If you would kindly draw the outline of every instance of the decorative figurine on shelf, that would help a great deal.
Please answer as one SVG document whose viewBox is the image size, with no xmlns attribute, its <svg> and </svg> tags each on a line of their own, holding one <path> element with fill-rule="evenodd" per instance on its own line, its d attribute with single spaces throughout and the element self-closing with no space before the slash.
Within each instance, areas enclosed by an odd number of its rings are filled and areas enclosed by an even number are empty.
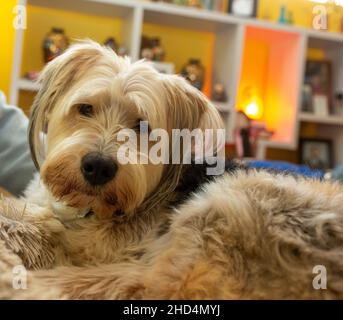
<svg viewBox="0 0 343 320">
<path fill-rule="evenodd" d="M 302 112 L 313 112 L 312 99 L 312 97 L 313 95 L 311 86 L 307 84 L 304 84 L 302 87 Z"/>
<path fill-rule="evenodd" d="M 294 23 L 294 21 L 293 12 L 289 11 L 288 12 L 285 5 L 281 6 L 280 11 L 278 22 L 281 24 L 288 24 L 293 25 Z"/>
<path fill-rule="evenodd" d="M 153 52 L 151 46 L 151 42 L 150 38 L 144 35 L 143 35 L 141 39 L 141 46 L 140 57 L 144 59 L 152 61 L 153 59 Z"/>
<path fill-rule="evenodd" d="M 315 114 L 324 116 L 333 113 L 331 109 L 333 105 L 332 83 L 332 69 L 332 61 L 326 60 L 309 60 L 306 62 L 305 77 L 305 84 L 310 86 L 312 94 L 312 107 Z"/>
<path fill-rule="evenodd" d="M 234 135 L 235 137 L 235 141 L 237 157 L 240 158 L 249 158 L 253 156 L 252 151 L 252 145 L 250 140 L 251 120 L 249 117 L 247 117 L 245 113 L 241 111 L 238 111 L 236 117 L 236 126 Z"/>
<path fill-rule="evenodd" d="M 243 17 L 248 18 L 256 17 L 257 15 L 258 0 L 233 0 L 229 1 L 229 10 L 228 10 L 231 14 Z"/>
<path fill-rule="evenodd" d="M 29 80 L 33 81 L 37 81 L 38 77 L 39 79 L 40 72 L 36 71 L 28 71 L 25 75 L 24 77 Z"/>
<path fill-rule="evenodd" d="M 274 132 L 267 129 L 264 123 L 260 121 L 254 121 L 249 117 L 242 111 L 238 111 L 236 115 L 236 125 L 234 133 L 237 157 L 242 158 L 250 158 L 255 156 L 259 140 L 267 140 L 271 138 Z"/>
<path fill-rule="evenodd" d="M 201 8 L 203 7 L 201 1 L 199 0 L 189 0 L 188 2 L 188 6 L 197 8 Z"/>
<path fill-rule="evenodd" d="M 141 58 L 144 59 L 151 61 L 153 61 L 153 52 L 151 48 L 143 48 L 141 51 Z"/>
<path fill-rule="evenodd" d="M 120 46 L 119 47 L 117 53 L 118 55 L 122 57 L 127 56 L 128 56 L 128 51 L 126 47 L 122 45 Z"/>
<path fill-rule="evenodd" d="M 188 80 L 193 86 L 200 90 L 202 90 L 204 82 L 205 70 L 199 59 L 197 59 L 191 58 L 186 65 L 182 68 L 181 72 L 181 76 L 182 76 Z"/>
<path fill-rule="evenodd" d="M 213 86 L 212 96 L 212 100 L 218 102 L 227 102 L 227 95 L 223 84 L 221 83 L 215 83 L 214 88 Z"/>
<path fill-rule="evenodd" d="M 46 63 L 52 60 L 56 57 L 63 53 L 68 47 L 69 45 L 69 41 L 66 35 L 65 34 L 63 29 L 54 27 L 51 30 L 44 39 L 43 44 L 44 59 L 45 63 Z"/>
<path fill-rule="evenodd" d="M 110 48 L 115 52 L 117 52 L 119 46 L 115 39 L 116 38 L 110 37 L 104 42 L 104 45 Z"/>
<path fill-rule="evenodd" d="M 339 92 L 335 94 L 335 113 L 340 116 L 343 116 L 343 93 L 341 92 Z"/>
<path fill-rule="evenodd" d="M 164 60 L 165 56 L 165 52 L 161 44 L 161 42 L 160 38 L 156 37 L 151 38 L 143 35 L 142 37 L 141 44 L 141 58 L 148 59 L 146 60 L 156 61 L 160 62 Z"/>
<path fill-rule="evenodd" d="M 287 14 L 286 6 L 282 5 L 280 9 L 280 13 L 279 15 L 278 22 L 282 24 L 286 24 L 288 23 Z"/>
<path fill-rule="evenodd" d="M 125 47 L 119 44 L 113 37 L 109 37 L 104 43 L 104 45 L 112 49 L 117 55 L 121 56 L 125 56 L 127 55 L 127 51 Z"/>
<path fill-rule="evenodd" d="M 164 60 L 165 54 L 165 52 L 161 45 L 161 41 L 160 38 L 156 37 L 152 38 L 151 39 L 151 47 L 153 55 L 153 60 L 156 61 L 160 62 Z"/>
</svg>

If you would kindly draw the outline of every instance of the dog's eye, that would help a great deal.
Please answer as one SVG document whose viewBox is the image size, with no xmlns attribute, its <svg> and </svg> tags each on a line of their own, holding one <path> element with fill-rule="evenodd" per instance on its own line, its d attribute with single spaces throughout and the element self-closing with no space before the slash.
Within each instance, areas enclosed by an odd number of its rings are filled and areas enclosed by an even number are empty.
<svg viewBox="0 0 343 320">
<path fill-rule="evenodd" d="M 79 113 L 82 115 L 87 117 L 91 117 L 93 114 L 93 106 L 89 104 L 81 104 L 79 107 Z"/>
<path fill-rule="evenodd" d="M 140 132 L 140 121 L 141 120 L 137 121 L 135 125 L 132 129 L 138 133 Z"/>
<path fill-rule="evenodd" d="M 150 131 L 150 127 L 147 121 L 140 119 L 138 119 L 135 126 L 134 125 L 133 130 L 137 132 L 138 133 L 149 133 Z"/>
</svg>

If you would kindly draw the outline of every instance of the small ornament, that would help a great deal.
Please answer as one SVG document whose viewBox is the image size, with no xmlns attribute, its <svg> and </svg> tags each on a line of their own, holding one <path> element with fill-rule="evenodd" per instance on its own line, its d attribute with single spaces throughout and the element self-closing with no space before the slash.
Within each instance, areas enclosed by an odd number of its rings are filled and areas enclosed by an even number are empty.
<svg viewBox="0 0 343 320">
<path fill-rule="evenodd" d="M 335 113 L 340 116 L 343 116 L 343 93 L 341 92 L 335 94 Z"/>
<path fill-rule="evenodd" d="M 286 8 L 285 6 L 281 6 L 280 11 L 278 22 L 282 24 L 286 24 L 288 23 L 287 14 Z"/>
<path fill-rule="evenodd" d="M 69 41 L 66 35 L 65 34 L 63 29 L 54 27 L 51 30 L 44 39 L 43 44 L 44 61 L 45 63 L 49 62 L 61 54 L 67 49 L 69 45 Z"/>
<path fill-rule="evenodd" d="M 188 6 L 198 8 L 202 8 L 202 4 L 200 0 L 189 0 L 188 2 Z"/>
<path fill-rule="evenodd" d="M 247 158 L 252 157 L 252 147 L 250 139 L 251 122 L 251 118 L 247 117 L 245 113 L 241 111 L 238 111 L 236 115 L 236 127 L 234 132 L 236 149 L 237 157 L 240 158 Z"/>
<path fill-rule="evenodd" d="M 150 48 L 143 48 L 141 51 L 141 58 L 151 61 L 152 61 L 154 56 L 153 53 L 152 49 Z"/>
<path fill-rule="evenodd" d="M 25 78 L 32 81 L 37 81 L 38 77 L 39 79 L 39 74 L 41 74 L 37 71 L 29 71 L 25 74 Z"/>
<path fill-rule="evenodd" d="M 227 95 L 223 84 L 221 83 L 216 83 L 213 88 L 212 96 L 212 100 L 218 102 L 227 102 Z"/>
<path fill-rule="evenodd" d="M 109 37 L 104 43 L 104 45 L 110 48 L 119 56 L 126 56 L 127 54 L 127 50 L 124 46 L 120 45 L 119 44 L 113 37 Z"/>
<path fill-rule="evenodd" d="M 202 90 L 204 82 L 205 69 L 201 63 L 199 59 L 195 59 L 191 58 L 181 71 L 181 76 L 182 76 L 188 80 L 193 86 L 200 90 Z"/>
<path fill-rule="evenodd" d="M 118 44 L 115 39 L 116 38 L 110 37 L 104 42 L 104 44 L 105 46 L 110 48 L 115 52 L 117 52 L 119 44 L 118 46 Z"/>
<path fill-rule="evenodd" d="M 153 54 L 153 60 L 156 61 L 160 62 L 164 60 L 165 54 L 165 52 L 161 45 L 161 43 L 160 38 L 156 37 L 151 39 L 151 47 Z"/>
<path fill-rule="evenodd" d="M 152 61 L 156 61 L 160 62 L 164 60 L 165 56 L 165 52 L 161 44 L 161 42 L 160 38 L 156 37 L 151 38 L 146 36 L 143 36 L 141 42 L 141 58 L 143 58 Z"/>
<path fill-rule="evenodd" d="M 122 45 L 118 48 L 117 54 L 122 57 L 127 56 L 128 54 L 127 48 Z"/>
<path fill-rule="evenodd" d="M 304 84 L 302 87 L 302 112 L 313 112 L 313 108 L 312 101 L 313 94 L 311 86 L 307 84 Z"/>
<path fill-rule="evenodd" d="M 258 0 L 232 0 L 230 1 L 229 2 L 229 13 L 239 16 L 243 17 L 248 18 L 256 17 L 257 15 Z"/>
</svg>

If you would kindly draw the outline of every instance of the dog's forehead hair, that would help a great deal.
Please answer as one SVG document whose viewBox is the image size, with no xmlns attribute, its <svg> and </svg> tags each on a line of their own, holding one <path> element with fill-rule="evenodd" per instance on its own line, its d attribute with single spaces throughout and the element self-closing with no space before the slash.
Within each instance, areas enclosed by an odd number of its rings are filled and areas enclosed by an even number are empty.
<svg viewBox="0 0 343 320">
<path fill-rule="evenodd" d="M 164 100 L 163 87 L 160 76 L 151 66 L 141 62 L 137 62 L 131 63 L 127 60 L 118 57 L 114 60 L 118 62 L 114 64 L 112 56 L 110 63 L 107 59 L 100 59 L 95 63 L 83 69 L 82 76 L 69 87 L 60 101 L 59 106 L 63 108 L 61 116 L 67 115 L 73 106 L 86 103 L 90 104 L 108 114 L 114 121 L 122 121 L 126 119 L 138 118 L 149 121 L 149 124 L 153 127 L 164 127 L 166 122 L 165 115 Z"/>
<path fill-rule="evenodd" d="M 72 108 L 82 104 L 89 104 L 93 106 L 97 114 L 102 113 L 110 117 L 114 117 L 119 116 L 121 120 L 136 118 L 144 118 L 136 104 L 126 96 L 122 85 L 123 79 L 119 79 L 115 77 L 111 79 L 98 77 L 92 77 L 94 78 L 83 79 L 83 81 L 78 83 L 76 87 L 71 87 L 69 92 L 63 97 L 61 102 L 62 112 L 64 115 L 68 115 Z"/>
</svg>

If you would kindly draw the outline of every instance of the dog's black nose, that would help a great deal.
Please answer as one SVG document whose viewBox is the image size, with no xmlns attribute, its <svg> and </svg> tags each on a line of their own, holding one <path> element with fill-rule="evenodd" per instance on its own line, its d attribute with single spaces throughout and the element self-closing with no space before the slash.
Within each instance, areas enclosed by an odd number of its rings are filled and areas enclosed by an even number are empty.
<svg viewBox="0 0 343 320">
<path fill-rule="evenodd" d="M 92 186 L 102 185 L 108 182 L 113 179 L 118 169 L 118 168 L 115 162 L 109 158 L 104 158 L 101 154 L 92 152 L 86 155 L 82 159 L 81 166 L 81 170 L 84 177 Z"/>
</svg>

